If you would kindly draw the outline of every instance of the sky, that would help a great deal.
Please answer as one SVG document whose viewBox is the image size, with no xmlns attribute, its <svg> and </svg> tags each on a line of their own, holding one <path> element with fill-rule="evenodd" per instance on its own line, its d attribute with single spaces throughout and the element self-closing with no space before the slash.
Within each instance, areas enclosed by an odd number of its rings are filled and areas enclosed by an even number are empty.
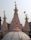
<svg viewBox="0 0 31 40">
<path fill-rule="evenodd" d="M 13 19 L 15 6 L 15 1 L 16 1 L 18 12 L 18 16 L 21 24 L 22 22 L 23 26 L 25 22 L 25 17 L 27 16 L 25 16 L 27 13 L 28 21 L 31 22 L 31 0 L 0 0 L 0 15 L 3 22 L 4 12 L 5 9 L 5 14 L 7 18 L 8 19 L 6 19 L 8 23 L 11 23 L 12 19 Z M 24 12 L 24 11 L 26 11 L 25 15 Z"/>
</svg>

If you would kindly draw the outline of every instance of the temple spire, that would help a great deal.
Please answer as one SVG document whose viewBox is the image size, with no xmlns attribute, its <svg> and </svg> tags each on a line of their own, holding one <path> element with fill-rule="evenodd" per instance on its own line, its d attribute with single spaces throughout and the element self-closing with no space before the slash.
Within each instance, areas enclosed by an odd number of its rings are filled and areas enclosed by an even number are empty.
<svg viewBox="0 0 31 40">
<path fill-rule="evenodd" d="M 25 23 L 23 31 L 27 34 L 29 35 L 30 28 L 29 25 L 27 15 L 26 13 Z"/>
<path fill-rule="evenodd" d="M 18 11 L 17 6 L 15 1 L 15 7 L 14 12 L 14 16 L 10 25 L 9 30 L 10 31 L 21 31 L 22 29 L 22 25 L 20 23 L 18 15 Z"/>
<path fill-rule="evenodd" d="M 8 32 L 8 28 L 6 20 L 5 11 L 4 12 L 4 16 L 3 25 L 2 29 L 3 31 L 3 35 L 4 35 Z"/>
</svg>

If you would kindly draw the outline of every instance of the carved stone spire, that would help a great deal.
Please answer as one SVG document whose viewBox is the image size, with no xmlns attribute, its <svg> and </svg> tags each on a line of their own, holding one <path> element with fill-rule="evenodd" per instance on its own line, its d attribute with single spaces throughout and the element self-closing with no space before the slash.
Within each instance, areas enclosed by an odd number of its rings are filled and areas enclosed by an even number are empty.
<svg viewBox="0 0 31 40">
<path fill-rule="evenodd" d="M 6 20 L 5 11 L 4 12 L 4 18 L 3 22 L 3 26 L 2 30 L 3 28 L 3 32 L 4 36 L 8 31 L 8 28 Z"/>
<path fill-rule="evenodd" d="M 30 28 L 29 25 L 27 15 L 26 16 L 25 21 L 26 19 L 25 24 L 24 29 L 23 29 L 25 33 L 29 35 Z"/>
<path fill-rule="evenodd" d="M 15 3 L 15 9 L 14 10 L 16 14 L 18 10 L 17 8 L 16 1 Z"/>
<path fill-rule="evenodd" d="M 22 27 L 20 24 L 20 22 L 18 16 L 18 12 L 17 14 L 18 10 L 16 5 L 16 1 L 15 3 L 15 7 L 14 12 L 14 16 L 9 28 L 11 32 L 12 31 L 21 31 Z"/>
</svg>

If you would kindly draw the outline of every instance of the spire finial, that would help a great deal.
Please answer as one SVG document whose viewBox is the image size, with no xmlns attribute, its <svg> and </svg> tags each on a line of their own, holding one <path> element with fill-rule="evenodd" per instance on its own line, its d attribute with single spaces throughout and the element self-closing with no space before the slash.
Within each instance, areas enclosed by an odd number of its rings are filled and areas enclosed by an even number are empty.
<svg viewBox="0 0 31 40">
<path fill-rule="evenodd" d="M 16 6 L 16 2 L 15 0 L 15 4 Z"/>
<path fill-rule="evenodd" d="M 28 21 L 27 14 L 26 15 L 26 21 Z"/>
<path fill-rule="evenodd" d="M 16 0 L 15 2 L 15 8 L 16 6 Z"/>
<path fill-rule="evenodd" d="M 4 21 L 6 18 L 5 13 L 5 9 L 4 12 Z"/>
<path fill-rule="evenodd" d="M 15 11 L 18 11 L 16 3 L 16 0 L 15 3 Z"/>
<path fill-rule="evenodd" d="M 16 4 L 16 1 L 15 2 Z"/>
</svg>

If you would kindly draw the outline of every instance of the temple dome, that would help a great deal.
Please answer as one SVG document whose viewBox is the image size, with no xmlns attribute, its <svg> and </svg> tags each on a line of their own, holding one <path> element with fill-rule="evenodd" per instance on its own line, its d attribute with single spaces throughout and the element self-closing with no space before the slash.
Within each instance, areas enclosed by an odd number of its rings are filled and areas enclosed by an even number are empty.
<svg viewBox="0 0 31 40">
<path fill-rule="evenodd" d="M 1 40 L 30 40 L 29 36 L 23 32 L 9 32 L 9 33 L 5 35 L 5 37 Z"/>
</svg>

